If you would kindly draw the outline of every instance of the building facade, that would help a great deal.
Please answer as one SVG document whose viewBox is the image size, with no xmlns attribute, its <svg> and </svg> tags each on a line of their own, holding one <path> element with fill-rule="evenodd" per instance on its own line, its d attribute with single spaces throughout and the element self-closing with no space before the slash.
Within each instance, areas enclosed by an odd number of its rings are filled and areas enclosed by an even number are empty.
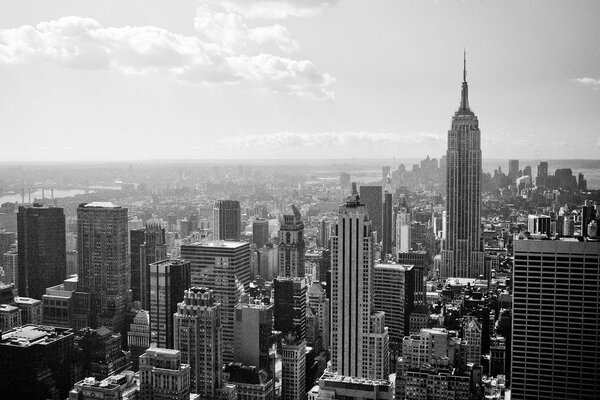
<svg viewBox="0 0 600 400">
<path fill-rule="evenodd" d="M 241 218 L 241 210 L 239 201 L 231 200 L 215 200 L 213 211 L 214 225 L 213 240 L 240 240 Z"/>
<path fill-rule="evenodd" d="M 139 357 L 140 379 L 140 400 L 190 400 L 190 366 L 181 362 L 182 357 L 180 351 L 176 350 L 160 348 L 151 348 Z"/>
<path fill-rule="evenodd" d="M 279 253 L 279 276 L 286 277 L 305 277 L 305 253 L 304 230 L 304 223 L 302 222 L 301 215 L 296 206 L 291 205 L 292 213 L 283 215 L 283 220 L 280 226 L 278 251 Z"/>
</svg>

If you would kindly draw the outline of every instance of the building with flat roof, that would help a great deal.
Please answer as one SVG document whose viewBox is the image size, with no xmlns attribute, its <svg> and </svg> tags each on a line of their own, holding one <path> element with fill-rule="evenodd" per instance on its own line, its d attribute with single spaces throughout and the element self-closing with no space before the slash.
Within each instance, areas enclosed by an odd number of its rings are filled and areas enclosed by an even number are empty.
<svg viewBox="0 0 600 400">
<path fill-rule="evenodd" d="M 22 319 L 20 310 L 18 306 L 7 304 L 0 304 L 0 331 L 17 327 L 22 325 Z"/>
<path fill-rule="evenodd" d="M 239 201 L 233 200 L 217 200 L 214 204 L 213 213 L 214 227 L 213 238 L 216 240 L 240 240 L 241 220 L 241 210 Z"/>
<path fill-rule="evenodd" d="M 22 324 L 32 324 L 37 325 L 42 323 L 43 318 L 43 314 L 42 301 L 36 299 L 25 297 L 20 297 L 16 296 L 14 300 L 16 305 L 21 310 L 21 316 Z"/>
<path fill-rule="evenodd" d="M 334 399 L 355 400 L 390 400 L 394 399 L 394 383 L 388 380 L 370 379 L 353 377 L 336 374 L 329 372 L 325 372 L 319 380 L 318 386 L 313 387 L 308 394 L 308 400 Z"/>
<path fill-rule="evenodd" d="M 181 352 L 177 350 L 158 348 L 150 348 L 139 357 L 140 379 L 140 400 L 189 400 L 190 396 L 190 366 L 181 362 Z"/>
<path fill-rule="evenodd" d="M 68 400 L 95 400 L 99 399 L 106 400 L 137 400 L 139 397 L 139 392 L 140 386 L 139 381 L 131 371 L 125 371 L 122 373 L 110 376 L 103 380 L 98 380 L 93 377 L 88 377 L 76 383 L 73 388 L 69 393 Z"/>
<path fill-rule="evenodd" d="M 46 288 L 46 293 L 42 297 L 42 314 L 43 324 L 53 326 L 68 328 L 72 326 L 72 316 L 74 308 L 73 295 L 77 288 L 78 275 L 73 275 L 64 280 L 62 284 Z"/>
<path fill-rule="evenodd" d="M 236 362 L 240 362 L 245 365 L 258 367 L 260 369 L 273 373 L 274 369 L 271 365 L 271 349 L 273 341 L 273 305 L 269 304 L 264 304 L 257 300 L 256 302 L 248 304 L 238 304 L 235 309 L 234 352 L 234 358 Z"/>
<path fill-rule="evenodd" d="M 237 362 L 235 363 L 230 363 L 225 367 L 224 374 L 225 381 L 235 385 L 238 393 L 238 399 L 251 400 L 275 400 L 274 380 L 266 371 L 254 366 L 247 366 Z"/>
</svg>

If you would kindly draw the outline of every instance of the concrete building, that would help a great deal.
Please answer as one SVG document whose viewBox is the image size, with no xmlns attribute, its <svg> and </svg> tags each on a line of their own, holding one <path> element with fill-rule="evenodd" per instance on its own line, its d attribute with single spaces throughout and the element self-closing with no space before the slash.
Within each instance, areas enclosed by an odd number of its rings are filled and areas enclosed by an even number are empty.
<svg viewBox="0 0 600 400">
<path fill-rule="evenodd" d="M 125 371 L 122 373 L 110 376 L 103 380 L 98 380 L 93 377 L 88 377 L 76 383 L 73 388 L 69 393 L 68 400 L 95 400 L 99 399 L 106 400 L 135 400 L 139 399 L 139 391 L 140 387 L 139 382 L 131 371 Z"/>
<path fill-rule="evenodd" d="M 396 218 L 396 230 L 395 234 L 396 252 L 407 252 L 411 250 L 412 237 L 411 236 L 411 226 L 412 220 L 410 210 L 407 205 L 404 197 L 401 197 L 398 212 Z"/>
<path fill-rule="evenodd" d="M 262 370 L 255 366 L 247 366 L 237 362 L 235 363 L 230 363 L 225 367 L 224 374 L 225 381 L 236 386 L 238 397 L 239 400 L 275 400 L 274 381 L 266 371 Z"/>
<path fill-rule="evenodd" d="M 72 329 L 35 325 L 26 325 L 4 331 L 0 335 L 0 392 L 3 398 L 10 399 L 52 399 L 61 400 L 67 398 L 76 378 L 74 335 Z"/>
<path fill-rule="evenodd" d="M 274 329 L 282 332 L 282 335 L 292 334 L 298 340 L 302 340 L 306 339 L 306 296 L 307 290 L 305 278 L 278 277 L 273 282 L 273 297 L 274 307 L 273 311 L 274 317 Z"/>
<path fill-rule="evenodd" d="M 180 351 L 176 350 L 160 348 L 150 348 L 139 357 L 140 379 L 140 400 L 190 400 L 190 366 L 181 362 L 182 357 Z"/>
<path fill-rule="evenodd" d="M 280 224 L 278 249 L 279 255 L 279 276 L 286 277 L 305 277 L 305 253 L 304 230 L 304 225 L 299 210 L 292 204 L 292 214 L 284 214 L 282 223 Z"/>
<path fill-rule="evenodd" d="M 148 291 L 143 296 L 149 300 L 150 324 L 152 341 L 157 343 L 158 347 L 163 348 L 173 348 L 173 315 L 177 310 L 177 304 L 183 301 L 184 291 L 190 288 L 191 284 L 191 271 L 189 262 L 182 260 L 163 260 L 141 267 L 146 272 L 143 274 L 149 278 L 148 285 L 143 288 Z"/>
<path fill-rule="evenodd" d="M 83 359 L 82 371 L 84 376 L 89 377 L 91 376 L 101 381 L 111 375 L 121 372 L 130 367 L 130 354 L 122 349 L 123 340 L 120 333 L 114 333 L 106 327 L 101 327 L 96 329 L 88 328 L 84 328 L 77 332 L 77 343 Z"/>
<path fill-rule="evenodd" d="M 77 210 L 77 224 L 78 230 L 77 241 L 79 261 L 78 288 L 74 295 L 76 312 L 73 319 L 76 328 L 105 326 L 116 332 L 123 332 L 126 328 L 126 319 L 125 315 L 129 307 L 131 295 L 130 288 L 130 262 L 128 250 L 128 226 L 127 209 L 108 202 L 94 202 L 85 204 L 80 204 Z"/>
<path fill-rule="evenodd" d="M 306 400 L 306 340 L 298 340 L 292 335 L 288 335 L 288 337 L 283 339 L 281 354 L 281 400 Z"/>
<path fill-rule="evenodd" d="M 442 278 L 453 277 L 475 278 L 483 274 L 484 256 L 481 241 L 481 223 L 480 219 L 481 199 L 482 161 L 479 124 L 477 117 L 469 107 L 468 96 L 468 85 L 466 79 L 466 57 L 465 60 L 461 98 L 461 103 L 452 120 L 452 126 L 448 133 L 447 162 L 447 197 L 446 201 L 447 219 L 447 234 L 442 255 Z"/>
<path fill-rule="evenodd" d="M 26 297 L 15 297 L 14 301 L 16 306 L 20 309 L 21 314 L 21 318 L 22 324 L 31 324 L 38 325 L 42 324 L 43 318 L 43 312 L 42 301 Z"/>
<path fill-rule="evenodd" d="M 241 213 L 239 201 L 231 200 L 215 200 L 213 211 L 214 225 L 213 240 L 240 240 L 241 220 Z"/>
<path fill-rule="evenodd" d="M 382 241 L 382 257 L 393 254 L 393 212 L 392 189 L 390 177 L 387 175 L 383 193 L 382 216 L 382 231 L 381 235 Z"/>
<path fill-rule="evenodd" d="M 388 376 L 388 334 L 383 313 L 375 313 L 373 309 L 374 240 L 368 208 L 362 202 L 353 184 L 353 190 L 344 205 L 340 206 L 338 216 L 332 232 L 331 243 L 332 253 L 331 303 L 331 371 L 341 375 L 374 379 L 381 379 Z M 381 355 L 385 356 L 385 360 L 377 359 Z M 383 346 L 383 348 L 373 347 L 374 344 Z M 382 366 L 379 371 L 376 366 Z"/>
<path fill-rule="evenodd" d="M 319 384 L 310 390 L 308 394 L 308 400 L 326 400 L 333 399 L 356 400 L 390 400 L 394 399 L 394 383 L 388 380 L 384 380 L 361 378 L 340 375 L 329 372 L 325 372 L 319 380 Z"/>
<path fill-rule="evenodd" d="M 270 373 L 274 372 L 270 355 L 273 339 L 273 305 L 260 303 L 260 300 L 249 304 L 238 304 L 235 308 L 234 343 L 234 360 L 248 366 L 255 366 Z"/>
<path fill-rule="evenodd" d="M 181 257 L 191 263 L 191 286 L 206 287 L 213 291 L 215 302 L 221 303 L 221 314 L 223 334 L 223 346 L 224 362 L 233 362 L 234 336 L 235 306 L 240 302 L 245 289 L 249 288 L 251 267 L 250 258 L 250 244 L 245 242 L 227 241 L 208 241 L 206 242 L 198 242 L 181 246 Z"/>
<path fill-rule="evenodd" d="M 330 302 L 326 296 L 326 292 L 320 282 L 313 282 L 308 292 L 308 306 L 314 310 L 319 322 L 319 331 L 321 335 L 321 344 L 322 350 L 329 350 L 330 334 Z"/>
<path fill-rule="evenodd" d="M 360 198 L 368 210 L 368 214 L 372 223 L 372 230 L 376 232 L 377 242 L 378 242 L 382 234 L 382 213 L 383 195 L 382 186 L 360 186 Z"/>
<path fill-rule="evenodd" d="M 141 301 L 141 251 L 140 247 L 144 244 L 145 238 L 145 228 L 129 229 L 129 240 L 130 248 L 129 252 L 130 256 L 131 276 L 131 283 L 132 301 Z"/>
<path fill-rule="evenodd" d="M 252 234 L 253 232 L 252 239 L 253 243 L 256 244 L 257 248 L 261 248 L 270 242 L 269 223 L 268 219 L 264 218 L 258 218 L 253 221 L 252 226 Z"/>
<path fill-rule="evenodd" d="M 5 330 L 11 329 L 22 325 L 22 321 L 21 312 L 19 308 L 13 305 L 7 304 L 0 304 L 0 331 Z"/>
<path fill-rule="evenodd" d="M 410 369 L 405 372 L 406 380 L 404 391 L 404 397 L 400 397 L 396 396 L 396 400 L 414 399 L 423 400 L 468 400 L 472 399 L 470 387 L 471 387 L 471 377 L 467 374 L 458 374 L 456 369 L 449 367 L 434 367 L 425 365 L 418 368 Z"/>
<path fill-rule="evenodd" d="M 18 277 L 17 288 L 19 296 L 35 298 L 39 300 L 45 292 L 46 287 L 60 284 L 66 276 L 66 255 L 65 216 L 62 208 L 43 206 L 35 203 L 31 206 L 20 206 L 17 216 L 18 250 Z"/>
<path fill-rule="evenodd" d="M 133 371 L 139 371 L 139 356 L 143 354 L 150 346 L 151 342 L 150 319 L 149 311 L 141 310 L 136 313 L 136 314 L 127 333 L 127 341 L 130 353 L 131 353 L 132 367 Z"/>
<path fill-rule="evenodd" d="M 151 271 L 156 272 L 156 268 L 150 268 L 151 264 L 167 259 L 167 250 L 165 230 L 158 222 L 148 223 L 144 231 L 144 241 L 140 246 L 140 265 L 138 269 L 139 275 L 139 290 L 142 309 L 151 310 L 151 304 L 150 294 L 152 293 L 151 286 Z M 159 343 L 160 348 L 166 345 Z M 184 289 L 189 288 L 189 283 Z M 180 297 L 177 301 L 181 301 Z"/>
<path fill-rule="evenodd" d="M 600 241 L 580 241 L 576 239 L 558 240 L 515 240 L 514 245 L 511 394 L 513 399 L 560 399 L 569 398 L 594 399 L 600 392 L 600 349 L 598 342 L 600 291 Z"/>
<path fill-rule="evenodd" d="M 1 281 L 6 284 L 14 284 L 15 288 L 18 287 L 18 243 L 13 243 L 8 251 L 2 254 L 3 275 Z"/>
<path fill-rule="evenodd" d="M 463 331 L 463 337 L 466 341 L 466 363 L 481 364 L 482 346 L 482 327 L 477 318 L 469 316 L 465 317 L 462 325 Z"/>
<path fill-rule="evenodd" d="M 72 320 L 74 309 L 74 302 L 73 295 L 77 289 L 77 275 L 73 275 L 64 280 L 62 284 L 50 287 L 46 289 L 46 293 L 42 297 L 42 312 L 43 324 L 53 326 L 67 328 L 72 326 Z"/>
</svg>

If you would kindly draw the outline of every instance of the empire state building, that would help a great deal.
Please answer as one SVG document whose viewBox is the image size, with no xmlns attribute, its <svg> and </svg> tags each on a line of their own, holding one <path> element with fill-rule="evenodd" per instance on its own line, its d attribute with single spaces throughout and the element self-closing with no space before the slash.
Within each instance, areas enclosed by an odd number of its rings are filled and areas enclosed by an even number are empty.
<svg viewBox="0 0 600 400">
<path fill-rule="evenodd" d="M 470 109 L 468 99 L 468 85 L 466 79 L 466 53 L 465 56 L 460 108 L 453 115 L 451 128 L 448 132 L 447 163 L 447 233 L 445 245 L 442 254 L 442 262 L 440 274 L 442 278 L 452 277 L 475 278 L 484 273 L 484 255 L 481 242 L 481 223 L 480 218 L 482 159 L 480 139 L 480 133 L 477 116 Z"/>
</svg>

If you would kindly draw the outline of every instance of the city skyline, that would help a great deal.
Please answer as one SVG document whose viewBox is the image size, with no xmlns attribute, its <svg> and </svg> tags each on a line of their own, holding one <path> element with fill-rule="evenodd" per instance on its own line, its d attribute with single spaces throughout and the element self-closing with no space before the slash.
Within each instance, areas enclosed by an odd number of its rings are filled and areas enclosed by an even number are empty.
<svg viewBox="0 0 600 400">
<path fill-rule="evenodd" d="M 99 161 L 169 159 L 263 159 L 282 152 L 294 158 L 403 157 L 426 149 L 433 154 L 443 154 L 449 109 L 454 108 L 462 49 L 468 49 L 471 81 L 476 84 L 477 114 L 485 121 L 482 151 L 490 158 L 594 158 L 600 144 L 599 125 L 600 85 L 597 17 L 600 11 L 598 3 L 530 2 L 489 4 L 464 1 L 382 2 L 365 13 L 364 5 L 343 1 L 187 1 L 166 5 L 154 2 L 119 4 L 117 13 L 106 3 L 62 1 L 46 6 L 36 2 L 6 4 L 0 20 L 0 81 L 5 89 L 0 96 L 0 128 L 5 142 L 0 157 L 4 161 Z M 467 24 L 455 24 L 456 19 L 471 21 Z"/>
</svg>

